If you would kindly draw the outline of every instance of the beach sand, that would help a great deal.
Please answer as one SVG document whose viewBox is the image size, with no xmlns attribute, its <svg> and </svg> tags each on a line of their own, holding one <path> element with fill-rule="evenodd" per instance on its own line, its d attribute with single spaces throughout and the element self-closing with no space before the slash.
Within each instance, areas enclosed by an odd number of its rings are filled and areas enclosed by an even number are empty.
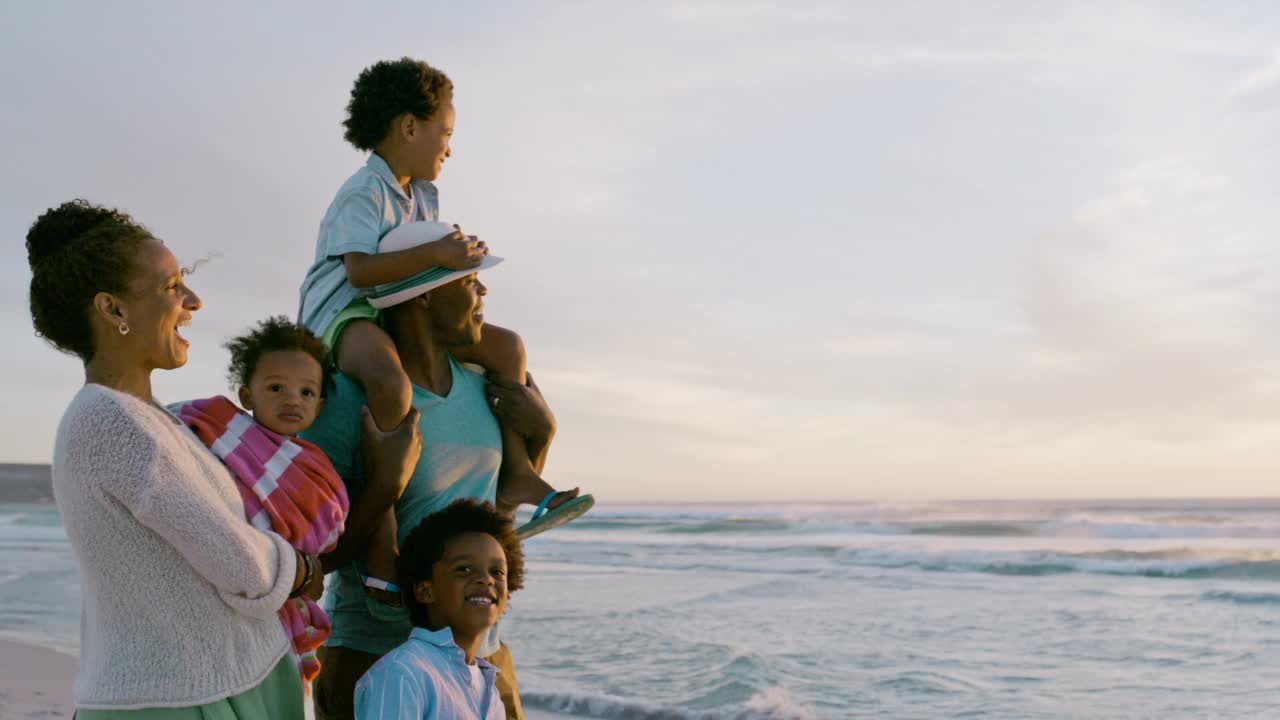
<svg viewBox="0 0 1280 720">
<path fill-rule="evenodd" d="M 74 657 L 51 650 L 7 640 L 0 640 L 0 718 L 7 720 L 43 720 L 51 718 L 71 718 L 73 714 L 72 688 L 77 662 Z"/>
<path fill-rule="evenodd" d="M 72 688 L 77 662 L 72 656 L 52 650 L 0 638 L 0 718 L 7 720 L 48 720 L 56 718 L 71 718 L 73 714 Z M 559 720 L 570 717 L 544 711 L 526 709 L 525 715 L 528 720 Z"/>
</svg>

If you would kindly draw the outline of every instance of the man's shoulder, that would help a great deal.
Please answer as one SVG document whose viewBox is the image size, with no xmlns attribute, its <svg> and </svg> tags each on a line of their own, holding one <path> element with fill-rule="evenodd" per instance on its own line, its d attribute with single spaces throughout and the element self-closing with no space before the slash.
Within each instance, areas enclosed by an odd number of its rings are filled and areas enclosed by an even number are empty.
<svg viewBox="0 0 1280 720">
<path fill-rule="evenodd" d="M 360 411 L 365 402 L 365 392 L 354 380 L 339 372 L 333 374 L 333 383 L 326 395 L 316 419 L 310 427 L 300 434 L 302 438 L 317 445 L 334 459 L 334 454 L 339 440 L 344 440 L 344 444 L 350 444 L 358 437 L 360 428 Z"/>
<path fill-rule="evenodd" d="M 462 381 L 469 391 L 478 388 L 480 392 L 483 392 L 486 381 L 484 375 L 485 369 L 479 366 L 469 363 L 462 363 L 450 354 L 450 359 L 456 369 L 459 371 L 456 376 Z"/>
<path fill-rule="evenodd" d="M 346 396 L 357 394 L 363 397 L 364 391 L 354 379 L 339 370 L 334 369 L 331 375 L 333 383 L 333 394 L 341 394 Z"/>
<path fill-rule="evenodd" d="M 324 397 L 324 401 L 320 411 L 320 417 L 326 415 L 328 411 L 347 413 L 358 413 L 359 409 L 365 402 L 365 393 L 363 389 L 354 379 L 335 369 L 332 374 L 332 382 Z"/>
<path fill-rule="evenodd" d="M 488 402 L 485 392 L 487 382 L 483 374 L 472 369 L 450 357 L 453 368 L 453 385 L 448 394 L 448 402 L 433 405 L 422 409 L 424 417 L 429 414 L 455 416 L 460 413 L 469 414 L 477 407 L 483 406 L 487 415 L 488 411 Z"/>
</svg>

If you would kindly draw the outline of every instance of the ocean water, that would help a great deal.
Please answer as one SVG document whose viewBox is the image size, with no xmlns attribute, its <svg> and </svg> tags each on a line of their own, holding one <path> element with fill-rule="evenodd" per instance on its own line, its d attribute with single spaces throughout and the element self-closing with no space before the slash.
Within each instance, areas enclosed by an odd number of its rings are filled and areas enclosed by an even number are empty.
<svg viewBox="0 0 1280 720">
<path fill-rule="evenodd" d="M 526 705 L 588 718 L 742 720 L 836 718 L 1280 718 L 1280 500 L 1259 501 L 1003 502 L 904 504 L 602 506 L 573 524 L 527 542 L 528 586 L 513 597 L 506 627 Z M 0 506 L 0 634 L 74 652 L 78 627 L 78 590 L 74 567 L 55 509 L 45 506 Z"/>
</svg>

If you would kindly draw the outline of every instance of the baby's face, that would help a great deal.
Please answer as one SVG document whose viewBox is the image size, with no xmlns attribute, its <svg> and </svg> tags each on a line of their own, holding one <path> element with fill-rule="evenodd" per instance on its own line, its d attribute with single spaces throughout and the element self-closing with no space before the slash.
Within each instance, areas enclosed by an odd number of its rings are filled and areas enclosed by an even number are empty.
<svg viewBox="0 0 1280 720">
<path fill-rule="evenodd" d="M 257 422 L 272 431 L 288 436 L 295 436 L 313 423 L 320 407 L 323 370 L 315 358 L 302 351 L 275 351 L 266 353 L 259 358 L 249 384 L 240 389 L 241 404 L 252 413 Z"/>
</svg>

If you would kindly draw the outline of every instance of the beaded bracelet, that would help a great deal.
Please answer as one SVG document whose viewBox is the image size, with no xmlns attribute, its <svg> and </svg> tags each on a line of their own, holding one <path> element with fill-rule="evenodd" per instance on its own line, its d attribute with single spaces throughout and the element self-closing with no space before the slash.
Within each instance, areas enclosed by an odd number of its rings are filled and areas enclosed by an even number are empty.
<svg viewBox="0 0 1280 720">
<path fill-rule="evenodd" d="M 313 580 L 315 571 L 314 562 L 310 555 L 303 553 L 299 553 L 304 562 L 304 573 L 302 581 L 298 588 L 292 591 L 289 595 L 290 598 L 295 598 L 303 594 Z"/>
</svg>

